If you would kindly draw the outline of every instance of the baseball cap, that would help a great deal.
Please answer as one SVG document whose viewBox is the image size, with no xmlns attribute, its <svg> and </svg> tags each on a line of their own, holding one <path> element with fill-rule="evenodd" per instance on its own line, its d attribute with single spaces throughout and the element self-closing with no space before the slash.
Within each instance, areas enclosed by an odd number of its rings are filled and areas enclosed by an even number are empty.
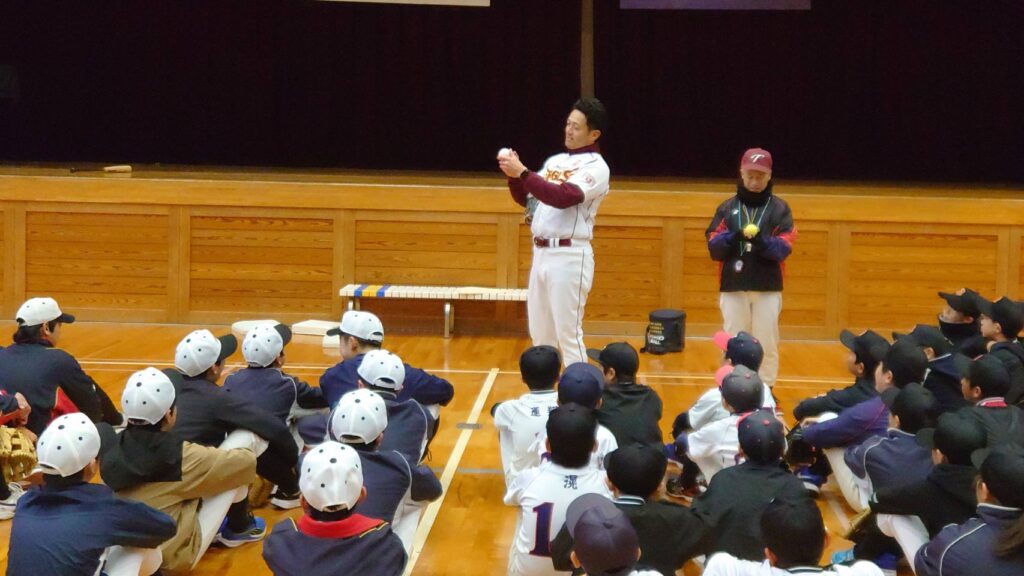
<svg viewBox="0 0 1024 576">
<path fill-rule="evenodd" d="M 976 319 L 980 314 L 980 310 L 978 306 L 978 301 L 981 297 L 979 293 L 966 287 L 962 295 L 944 292 L 938 292 L 938 296 L 944 299 L 952 309 L 965 315 Z"/>
<path fill-rule="evenodd" d="M 288 326 L 282 324 L 270 325 L 256 325 L 248 331 L 243 340 L 242 345 L 243 356 L 248 364 L 260 367 L 266 367 L 273 363 L 279 356 L 284 348 L 290 341 L 293 334 Z"/>
<path fill-rule="evenodd" d="M 976 299 L 980 313 L 990 318 L 995 322 L 1000 324 L 1003 334 L 1011 338 L 1015 338 L 1024 327 L 1024 312 L 1018 303 L 1004 296 L 995 302 L 990 301 L 979 296 Z"/>
<path fill-rule="evenodd" d="M 561 374 L 558 385 L 558 399 L 561 404 L 576 403 L 589 408 L 595 408 L 602 396 L 604 385 L 603 374 L 600 369 L 593 365 L 585 362 L 577 362 L 568 366 Z"/>
<path fill-rule="evenodd" d="M 122 412 L 127 420 L 141 421 L 147 424 L 155 424 L 161 421 L 174 404 L 176 395 L 175 386 L 167 374 L 153 367 L 149 367 L 134 373 L 129 377 L 121 399 Z"/>
<path fill-rule="evenodd" d="M 545 428 L 552 448 L 552 453 L 572 455 L 589 454 L 593 451 L 597 427 L 596 415 L 592 409 L 573 403 L 559 405 L 549 413 Z"/>
<path fill-rule="evenodd" d="M 717 347 L 725 352 L 724 356 L 732 361 L 733 365 L 743 365 L 755 371 L 759 369 L 763 360 L 764 352 L 761 343 L 749 333 L 742 331 L 735 336 L 723 331 L 718 331 L 712 338 Z"/>
<path fill-rule="evenodd" d="M 635 530 L 623 512 L 616 507 L 609 499 L 601 495 L 592 493 L 580 496 L 569 505 L 566 514 L 566 526 L 573 539 L 573 548 L 580 563 L 588 576 L 624 576 L 630 573 L 638 560 L 640 551 L 639 540 Z"/>
<path fill-rule="evenodd" d="M 919 445 L 929 449 L 938 449 L 953 465 L 970 465 L 972 454 L 987 445 L 987 432 L 981 424 L 970 416 L 960 412 L 949 412 L 941 415 L 938 420 L 935 428 L 926 428 L 919 431 L 916 435 L 916 440 Z"/>
<path fill-rule="evenodd" d="M 934 426 L 941 409 L 937 399 L 931 391 L 916 383 L 911 383 L 901 389 L 897 388 L 886 389 L 880 396 L 886 407 L 899 418 L 901 430 L 914 434 L 922 428 Z"/>
<path fill-rule="evenodd" d="M 1024 449 L 1014 444 L 1002 444 L 991 449 L 979 450 L 972 455 L 972 461 L 980 471 L 982 479 L 990 492 L 1002 505 L 1017 508 L 1024 507 Z"/>
<path fill-rule="evenodd" d="M 746 151 L 742 157 L 740 169 L 745 170 L 751 170 L 765 172 L 771 172 L 773 164 L 772 156 L 768 151 L 761 148 L 751 148 Z"/>
<path fill-rule="evenodd" d="M 388 351 L 382 349 L 369 351 L 362 359 L 361 363 L 357 370 L 359 377 L 368 385 L 391 390 L 398 391 L 402 389 L 405 377 L 405 366 L 398 356 Z"/>
<path fill-rule="evenodd" d="M 719 388 L 721 387 L 725 377 L 732 373 L 734 366 L 726 364 L 718 368 L 718 369 L 715 373 L 714 377 L 716 384 Z"/>
<path fill-rule="evenodd" d="M 721 390 L 722 396 L 737 414 L 757 410 L 763 406 L 764 398 L 764 385 L 757 373 L 742 365 L 734 366 L 734 370 L 723 379 Z"/>
<path fill-rule="evenodd" d="M 343 334 L 353 336 L 361 340 L 378 343 L 383 341 L 384 333 L 383 326 L 379 318 L 372 313 L 363 311 L 349 310 L 343 314 L 339 328 L 332 328 L 327 331 L 326 335 L 341 335 Z"/>
<path fill-rule="evenodd" d="M 620 376 L 632 376 L 636 374 L 639 368 L 639 357 L 637 352 L 628 342 L 615 342 L 609 344 L 602 349 L 588 349 L 587 352 L 588 357 L 597 362 L 606 368 L 611 368 L 615 369 L 616 374 Z"/>
<path fill-rule="evenodd" d="M 237 338 L 232 334 L 216 337 L 208 330 L 202 329 L 194 331 L 181 340 L 177 346 L 175 356 L 175 367 L 187 376 L 192 377 L 200 375 L 214 365 L 223 361 L 237 350 Z"/>
<path fill-rule="evenodd" d="M 841 343 L 855 354 L 858 361 L 864 363 L 868 360 L 872 361 L 876 364 L 883 359 L 890 346 L 889 342 L 882 336 L 872 330 L 867 330 L 857 336 L 849 330 L 841 330 L 839 338 Z"/>
<path fill-rule="evenodd" d="M 650 496 L 658 487 L 663 479 L 667 466 L 667 459 L 664 453 L 651 446 L 638 443 L 619 447 L 605 456 L 604 464 L 609 480 L 623 493 L 644 498 Z"/>
<path fill-rule="evenodd" d="M 942 356 L 953 352 L 953 345 L 942 333 L 937 327 L 923 324 L 917 324 L 910 333 L 899 333 L 894 331 L 892 334 L 894 341 L 909 337 L 916 341 L 920 346 L 930 348 L 933 350 L 936 356 Z"/>
<path fill-rule="evenodd" d="M 781 459 L 786 447 L 785 432 L 783 424 L 775 415 L 773 411 L 765 409 L 760 409 L 746 415 L 739 420 L 737 428 L 739 444 L 748 459 L 760 463 L 771 463 Z"/>
<path fill-rule="evenodd" d="M 19 326 L 34 326 L 57 320 L 62 323 L 72 323 L 76 320 L 74 316 L 62 312 L 57 303 L 53 298 L 47 297 L 36 297 L 25 301 L 19 308 L 16 313 L 16 320 Z"/>
<path fill-rule="evenodd" d="M 1004 396 L 1010 389 L 1010 376 L 1004 365 L 997 357 L 987 354 L 981 356 L 973 360 L 962 354 L 957 354 L 954 358 L 954 365 L 961 378 L 969 379 L 971 387 L 981 388 L 983 395 L 987 397 L 996 396 Z"/>
<path fill-rule="evenodd" d="M 314 508 L 322 511 L 328 508 L 337 506 L 351 510 L 359 500 L 363 486 L 363 474 L 358 453 L 352 448 L 338 442 L 328 441 L 317 446 L 307 453 L 302 461 L 299 486 L 305 500 Z"/>
<path fill-rule="evenodd" d="M 344 443 L 355 443 L 368 444 L 379 438 L 386 428 L 388 422 L 386 406 L 382 397 L 368 389 L 357 389 L 344 394 L 339 400 L 330 417 L 329 427 L 332 439 Z"/>
<path fill-rule="evenodd" d="M 928 367 L 928 359 L 916 341 L 910 338 L 904 338 L 892 344 L 884 355 L 883 362 L 887 370 L 892 372 L 894 381 L 898 388 L 911 382 L 922 382 Z"/>
<path fill-rule="evenodd" d="M 88 417 L 81 413 L 74 413 L 61 416 L 52 421 L 40 436 L 36 447 L 37 453 L 37 469 L 45 474 L 65 477 L 78 473 L 97 457 L 100 449 L 100 437 L 97 427 Z"/>
</svg>

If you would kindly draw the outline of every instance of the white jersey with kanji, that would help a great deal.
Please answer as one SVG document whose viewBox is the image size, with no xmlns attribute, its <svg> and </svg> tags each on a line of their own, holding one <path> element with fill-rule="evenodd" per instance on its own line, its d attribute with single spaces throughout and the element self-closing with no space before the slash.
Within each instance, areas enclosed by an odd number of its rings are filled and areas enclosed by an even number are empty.
<svg viewBox="0 0 1024 576">
<path fill-rule="evenodd" d="M 705 392 L 688 411 L 688 419 L 691 429 L 697 430 L 712 422 L 727 418 L 730 414 L 722 404 L 722 397 L 720 388 L 714 387 Z M 769 409 L 775 412 L 777 406 L 771 390 L 768 386 L 764 384 L 764 399 L 762 408 Z"/>
<path fill-rule="evenodd" d="M 531 229 L 533 236 L 543 238 L 589 240 L 593 239 L 593 228 L 598 206 L 609 191 L 610 171 L 602 156 L 598 152 L 565 153 L 550 156 L 538 174 L 548 182 L 559 184 L 568 182 L 578 187 L 584 194 L 584 202 L 567 208 L 555 208 L 541 202 L 533 215 Z"/>
<path fill-rule="evenodd" d="M 502 464 L 507 487 L 519 472 L 539 463 L 532 450 L 538 436 L 544 434 L 549 413 L 557 407 L 557 393 L 553 390 L 526 393 L 518 398 L 502 402 L 498 407 L 494 415 L 494 423 L 498 430 Z"/>
<path fill-rule="evenodd" d="M 602 425 L 598 424 L 596 431 L 595 438 L 597 446 L 591 457 L 591 466 L 603 470 L 604 466 L 605 457 L 610 453 L 618 448 L 617 440 L 612 432 Z M 546 430 L 542 430 L 529 451 L 533 456 L 530 466 L 535 466 L 550 459 L 550 454 L 547 448 L 546 443 L 547 439 Z"/>
<path fill-rule="evenodd" d="M 710 482 L 715 473 L 723 469 L 740 463 L 738 433 L 739 415 L 731 415 L 724 419 L 715 421 L 688 435 L 688 455 L 699 467 L 707 482 Z"/>
<path fill-rule="evenodd" d="M 575 499 L 584 494 L 593 493 L 604 495 L 610 499 L 612 495 L 607 485 L 605 471 L 591 467 L 576 469 L 564 468 L 552 462 L 544 462 L 540 466 L 523 471 L 514 479 L 505 496 L 504 504 L 520 507 L 515 534 L 510 548 L 508 571 L 508 576 L 559 576 L 553 567 L 550 555 L 550 542 L 564 524 L 567 508 Z"/>
<path fill-rule="evenodd" d="M 771 566 L 767 560 L 757 562 L 738 559 L 726 553 L 716 553 L 708 561 L 703 572 L 703 576 L 792 576 L 796 575 L 819 576 L 882 576 L 883 572 L 879 567 L 869 561 L 859 561 L 849 566 L 834 565 L 824 570 L 816 566 L 798 567 L 783 569 Z"/>
</svg>

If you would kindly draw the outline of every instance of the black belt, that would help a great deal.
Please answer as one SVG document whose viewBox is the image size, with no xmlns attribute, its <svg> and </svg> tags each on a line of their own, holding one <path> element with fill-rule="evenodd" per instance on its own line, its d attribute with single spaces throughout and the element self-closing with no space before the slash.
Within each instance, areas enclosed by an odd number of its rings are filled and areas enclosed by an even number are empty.
<svg viewBox="0 0 1024 576">
<path fill-rule="evenodd" d="M 572 246 L 572 239 L 566 238 L 561 239 L 553 238 L 548 238 L 534 237 L 533 240 L 534 245 L 541 248 L 558 247 L 568 247 Z"/>
</svg>

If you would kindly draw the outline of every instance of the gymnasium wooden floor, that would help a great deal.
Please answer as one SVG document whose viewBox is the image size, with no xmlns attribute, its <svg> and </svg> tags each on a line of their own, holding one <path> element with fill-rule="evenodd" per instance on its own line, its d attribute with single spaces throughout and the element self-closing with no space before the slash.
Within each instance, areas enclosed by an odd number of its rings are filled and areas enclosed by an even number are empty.
<svg viewBox="0 0 1024 576">
<path fill-rule="evenodd" d="M 516 510 L 502 505 L 503 487 L 497 437 L 488 409 L 494 402 L 515 397 L 526 391 L 518 376 L 518 355 L 529 343 L 528 338 L 458 337 L 446 340 L 439 335 L 388 335 L 385 346 L 411 364 L 448 378 L 456 388 L 455 400 L 442 412 L 442 425 L 433 443 L 430 463 L 449 484 L 426 539 L 410 560 L 415 575 L 504 574 L 508 547 L 514 528 Z M 78 322 L 64 327 L 60 345 L 77 357 L 86 371 L 118 402 L 127 376 L 146 366 L 170 366 L 176 342 L 196 326 Z M 713 382 L 712 375 L 719 363 L 720 353 L 707 339 L 690 339 L 683 353 L 660 356 L 641 355 L 641 380 L 657 389 L 665 403 L 662 425 L 667 434 L 675 414 L 687 408 Z M 849 383 L 840 343 L 789 341 L 781 346 L 781 378 L 775 390 L 788 414 L 797 400 Z M 256 576 L 270 573 L 261 559 L 260 543 L 231 550 L 212 547 L 193 574 L 202 575 Z M 337 350 L 322 349 L 319 338 L 298 336 L 288 347 L 285 370 L 315 385 L 321 373 L 340 359 Z M 832 537 L 828 552 L 850 546 L 838 537 L 854 514 L 828 484 L 819 502 Z M 284 517 L 301 515 L 299 510 L 283 512 L 267 507 L 256 511 L 272 525 Z M 13 323 L 0 323 L 0 343 L 9 344 Z M 587 345 L 596 348 L 616 338 L 590 337 Z M 0 523 L 0 542 L 8 541 L 10 522 Z M 232 370 L 243 366 L 240 351 L 228 361 Z M 6 569 L 7 545 L 0 546 L 0 568 Z M 421 537 L 432 518 L 429 509 L 420 533 Z M 226 333 L 230 328 L 209 326 L 217 334 Z M 458 424 L 479 422 L 479 429 Z M 699 574 L 691 565 L 686 574 Z"/>
</svg>

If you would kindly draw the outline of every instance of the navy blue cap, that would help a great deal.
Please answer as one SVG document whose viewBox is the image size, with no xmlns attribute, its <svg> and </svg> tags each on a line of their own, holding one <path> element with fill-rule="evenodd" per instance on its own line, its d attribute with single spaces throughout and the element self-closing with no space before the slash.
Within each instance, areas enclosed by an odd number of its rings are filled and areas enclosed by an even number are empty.
<svg viewBox="0 0 1024 576">
<path fill-rule="evenodd" d="M 565 368 L 561 375 L 558 385 L 558 399 L 561 404 L 575 403 L 590 408 L 595 408 L 602 396 L 604 383 L 603 374 L 600 369 L 593 365 L 585 362 L 576 362 Z"/>
</svg>

